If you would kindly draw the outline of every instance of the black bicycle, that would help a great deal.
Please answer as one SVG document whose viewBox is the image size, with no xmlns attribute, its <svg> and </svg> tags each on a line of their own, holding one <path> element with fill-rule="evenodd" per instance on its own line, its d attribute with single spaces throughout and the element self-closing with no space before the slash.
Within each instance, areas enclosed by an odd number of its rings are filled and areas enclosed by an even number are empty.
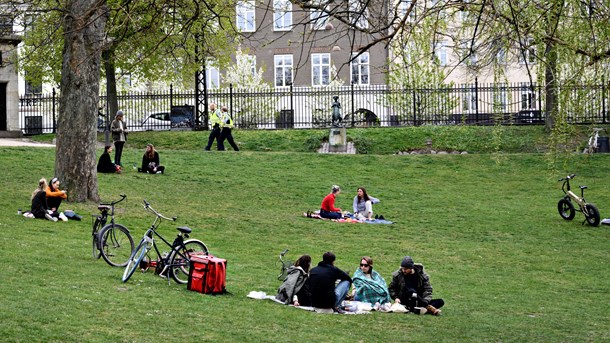
<svg viewBox="0 0 610 343">
<path fill-rule="evenodd" d="M 563 181 L 562 188 L 564 195 L 558 202 L 558 211 L 561 217 L 566 220 L 572 220 L 575 216 L 575 212 L 578 211 L 584 213 L 585 219 L 582 224 L 586 222 L 595 227 L 600 224 L 600 215 L 599 211 L 595 205 L 586 201 L 584 197 L 584 190 L 588 188 L 587 186 L 579 186 L 581 192 L 580 196 L 571 191 L 570 180 L 576 177 L 576 174 L 572 174 L 558 180 Z M 578 210 L 577 210 L 572 202 L 576 203 L 578 206 Z"/>
<path fill-rule="evenodd" d="M 280 268 L 280 272 L 277 277 L 279 281 L 280 280 L 283 281 L 286 277 L 288 268 L 293 265 L 293 262 L 287 259 L 283 259 L 289 250 L 285 248 L 279 255 L 279 264 L 281 264 Z"/>
<path fill-rule="evenodd" d="M 192 230 L 185 226 L 176 228 L 179 232 L 177 236 L 171 244 L 163 237 L 157 231 L 162 219 L 174 221 L 178 218 L 169 218 L 161 214 L 152 208 L 148 202 L 144 199 L 144 209 L 156 216 L 149 229 L 147 230 L 138 246 L 130 256 L 122 278 L 122 282 L 127 282 L 137 268 L 143 265 L 150 265 L 149 261 L 153 261 L 149 255 L 150 251 L 154 250 L 156 254 L 156 268 L 160 270 L 160 275 L 167 277 L 169 283 L 169 276 L 180 284 L 186 284 L 188 280 L 190 261 L 192 255 L 208 255 L 208 248 L 202 241 L 195 239 L 187 239 Z M 169 254 L 164 255 L 160 252 L 154 239 L 155 235 L 171 249 Z"/>
<path fill-rule="evenodd" d="M 99 214 L 92 214 L 92 256 L 97 259 L 101 256 L 109 265 L 114 266 L 121 267 L 125 266 L 134 249 L 134 243 L 129 231 L 124 225 L 115 223 L 114 212 L 115 205 L 121 202 L 128 196 L 121 194 L 121 199 L 110 203 L 100 203 L 98 206 Z M 108 218 L 110 218 L 110 222 L 108 224 Z"/>
</svg>

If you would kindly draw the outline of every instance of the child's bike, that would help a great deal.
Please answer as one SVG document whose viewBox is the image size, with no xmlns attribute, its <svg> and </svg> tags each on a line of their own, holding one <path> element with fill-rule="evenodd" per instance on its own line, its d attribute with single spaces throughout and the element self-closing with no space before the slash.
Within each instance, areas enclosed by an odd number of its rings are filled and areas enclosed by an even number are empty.
<svg viewBox="0 0 610 343">
<path fill-rule="evenodd" d="M 176 227 L 179 232 L 177 236 L 171 244 L 162 236 L 161 236 L 157 230 L 162 219 L 171 221 L 175 221 L 177 217 L 169 218 L 161 214 L 151 207 L 148 202 L 144 199 L 144 206 L 145 210 L 155 215 L 155 219 L 145 234 L 137 247 L 130 256 L 123 274 L 122 281 L 125 282 L 132 276 L 136 269 L 140 268 L 142 262 L 154 261 L 148 255 L 153 249 L 156 255 L 156 266 L 161 270 L 160 275 L 167 278 L 168 282 L 170 277 L 180 284 L 186 284 L 188 279 L 191 255 L 208 255 L 208 248 L 202 241 L 195 239 L 188 239 L 191 229 L 187 227 Z M 155 237 L 161 240 L 171 251 L 167 254 L 163 254 L 159 251 Z"/>
<path fill-rule="evenodd" d="M 563 181 L 562 189 L 565 195 L 558 203 L 558 211 L 561 217 L 566 220 L 572 220 L 575 216 L 576 211 L 583 212 L 585 219 L 582 224 L 584 225 L 585 221 L 589 223 L 592 226 L 598 226 L 600 222 L 600 216 L 599 211 L 596 206 L 590 203 L 587 203 L 584 197 L 584 191 L 588 186 L 578 186 L 581 190 L 581 195 L 580 197 L 570 190 L 570 180 L 574 178 L 577 174 L 571 174 L 559 180 L 559 181 Z M 579 209 L 577 211 L 572 201 L 573 201 L 577 204 Z"/>
</svg>

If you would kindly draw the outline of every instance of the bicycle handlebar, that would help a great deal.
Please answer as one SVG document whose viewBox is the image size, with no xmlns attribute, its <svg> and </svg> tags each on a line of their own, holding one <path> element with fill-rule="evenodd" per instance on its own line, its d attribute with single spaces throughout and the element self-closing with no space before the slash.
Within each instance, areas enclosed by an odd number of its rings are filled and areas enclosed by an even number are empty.
<svg viewBox="0 0 610 343">
<path fill-rule="evenodd" d="M 559 179 L 558 181 L 563 181 L 572 179 L 577 175 L 575 174 L 571 174 L 569 175 L 564 178 Z"/>
<path fill-rule="evenodd" d="M 121 194 L 120 195 L 121 199 L 116 201 L 112 201 L 111 203 L 100 203 L 100 205 L 106 205 L 113 206 L 119 203 L 124 200 L 127 196 L 127 195 L 123 193 Z"/>
<path fill-rule="evenodd" d="M 153 208 L 151 207 L 150 203 L 146 200 L 145 199 L 143 200 L 144 204 L 144 209 L 149 211 L 155 214 L 157 217 L 162 218 L 166 220 L 172 221 L 176 221 L 177 219 L 177 217 L 168 218 L 157 211 Z"/>
</svg>

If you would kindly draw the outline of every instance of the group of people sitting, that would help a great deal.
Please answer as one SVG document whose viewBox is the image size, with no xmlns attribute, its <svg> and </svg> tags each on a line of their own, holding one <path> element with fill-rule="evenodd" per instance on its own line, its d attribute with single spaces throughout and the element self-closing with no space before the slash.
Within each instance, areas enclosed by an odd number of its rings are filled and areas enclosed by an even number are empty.
<svg viewBox="0 0 610 343">
<path fill-rule="evenodd" d="M 432 299 L 432 288 L 430 284 L 429 277 L 422 264 L 416 264 L 410 256 L 406 256 L 402 261 L 399 269 L 392 274 L 392 279 L 388 287 L 383 277 L 373 268 L 373 261 L 371 257 L 365 256 L 361 258 L 359 267 L 351 277 L 345 272 L 334 265 L 336 257 L 333 252 L 326 252 L 316 267 L 311 268 L 311 258 L 308 254 L 301 256 L 294 264 L 288 268 L 288 273 L 275 298 L 283 303 L 296 306 L 308 306 L 323 309 L 332 309 L 338 313 L 344 313 L 346 309 L 341 306 L 346 297 L 357 301 L 371 304 L 373 309 L 389 309 L 392 302 L 402 304 L 410 313 L 423 314 L 441 315 L 440 309 L 444 304 L 443 299 Z"/>
<path fill-rule="evenodd" d="M 366 188 L 360 186 L 357 190 L 357 194 L 353 200 L 353 218 L 359 220 L 373 220 L 374 216 L 372 205 L 380 202 L 380 200 L 367 194 Z M 344 217 L 341 209 L 336 207 L 335 206 L 335 199 L 341 192 L 340 186 L 333 185 L 330 192 L 323 200 L 320 207 L 320 215 L 322 218 L 333 219 L 340 219 Z M 374 219 L 378 219 L 377 215 Z"/>
<path fill-rule="evenodd" d="M 165 170 L 164 166 L 160 165 L 159 153 L 155 150 L 154 145 L 149 143 L 146 147 L 142 160 L 141 167 L 137 169 L 140 172 L 154 174 L 163 174 Z M 110 155 L 112 151 L 112 146 L 105 146 L 104 151 L 100 157 L 98 162 L 97 169 L 97 173 L 121 173 L 122 170 L 120 165 L 112 162 Z"/>
<path fill-rule="evenodd" d="M 67 221 L 68 219 L 66 215 L 58 210 L 62 202 L 62 200 L 67 199 L 67 191 L 59 189 L 60 183 L 59 179 L 55 177 L 51 179 L 51 183 L 47 185 L 47 180 L 43 178 L 39 180 L 38 187 L 33 192 L 31 198 L 31 209 L 29 214 L 35 218 L 46 219 L 57 222 L 59 218 L 63 221 Z"/>
</svg>

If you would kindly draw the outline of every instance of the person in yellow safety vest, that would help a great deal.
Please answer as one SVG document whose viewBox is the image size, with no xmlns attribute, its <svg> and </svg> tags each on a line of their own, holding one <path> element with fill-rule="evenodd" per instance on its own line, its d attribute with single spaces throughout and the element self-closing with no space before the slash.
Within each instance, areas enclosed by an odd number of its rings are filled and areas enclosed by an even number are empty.
<svg viewBox="0 0 610 343">
<path fill-rule="evenodd" d="M 209 107 L 210 111 L 210 120 L 212 127 L 209 137 L 207 146 L 205 148 L 206 151 L 209 151 L 215 139 L 216 139 L 217 143 L 217 150 L 225 150 L 221 143 L 220 138 L 221 131 L 220 127 L 221 123 L 221 117 L 220 119 L 221 114 L 217 107 L 215 103 L 211 103 Z"/>
<path fill-rule="evenodd" d="M 235 151 L 240 151 L 236 143 L 235 143 L 231 132 L 234 125 L 231 116 L 229 115 L 227 107 L 223 106 L 221 110 L 221 124 L 222 128 L 218 145 L 220 146 L 219 150 L 224 150 L 224 140 L 226 139 Z"/>
</svg>

